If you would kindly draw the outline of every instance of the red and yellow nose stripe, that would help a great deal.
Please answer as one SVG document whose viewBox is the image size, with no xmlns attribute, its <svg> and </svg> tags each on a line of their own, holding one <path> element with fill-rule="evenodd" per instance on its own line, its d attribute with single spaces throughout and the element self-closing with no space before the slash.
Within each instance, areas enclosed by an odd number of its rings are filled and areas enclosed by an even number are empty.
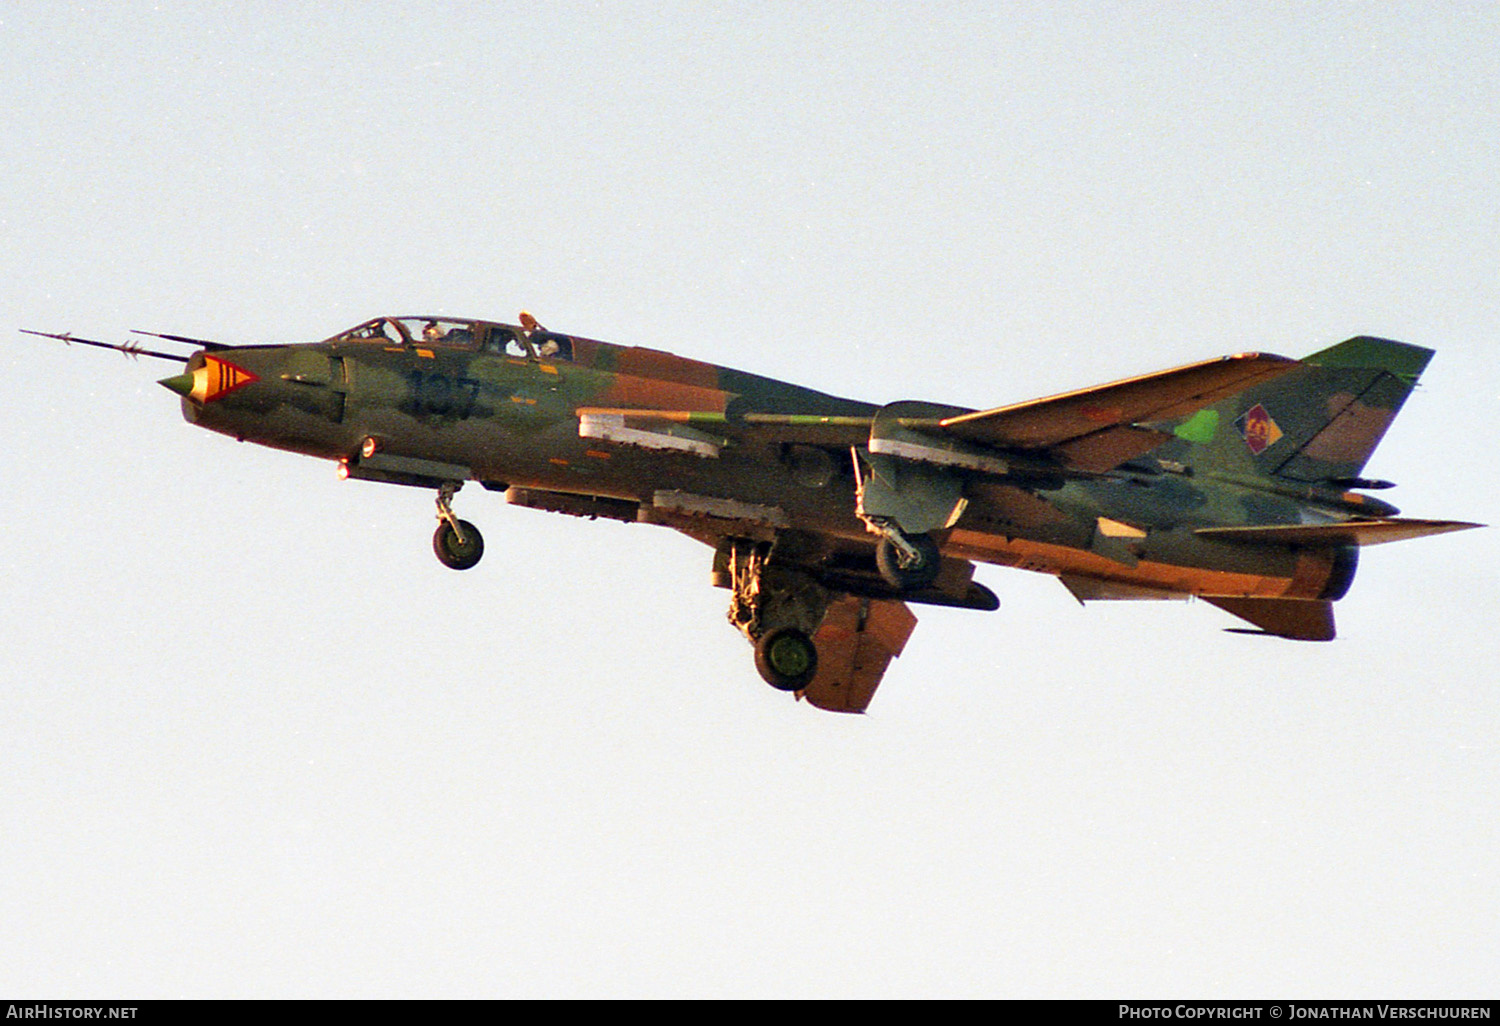
<svg viewBox="0 0 1500 1026">
<path fill-rule="evenodd" d="M 162 385 L 183 396 L 201 403 L 213 401 L 245 385 L 259 380 L 258 376 L 230 362 L 211 356 L 205 356 L 203 365 L 192 371 L 160 381 Z"/>
</svg>

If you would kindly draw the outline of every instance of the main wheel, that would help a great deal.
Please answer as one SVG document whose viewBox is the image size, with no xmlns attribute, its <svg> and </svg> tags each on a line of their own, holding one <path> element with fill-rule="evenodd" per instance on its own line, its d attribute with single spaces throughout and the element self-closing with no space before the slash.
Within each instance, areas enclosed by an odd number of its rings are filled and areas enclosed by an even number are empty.
<svg viewBox="0 0 1500 1026">
<path fill-rule="evenodd" d="M 795 628 L 780 628 L 764 634 L 755 645 L 755 664 L 763 679 L 773 687 L 785 691 L 801 690 L 811 682 L 816 673 L 818 660 L 816 646 L 807 634 Z"/>
<path fill-rule="evenodd" d="M 473 524 L 463 520 L 458 520 L 463 536 L 462 542 L 450 522 L 443 521 L 436 530 L 433 539 L 434 552 L 442 564 L 454 570 L 466 570 L 477 564 L 483 555 L 484 545 L 481 534 Z"/>
<path fill-rule="evenodd" d="M 934 584 L 942 563 L 937 543 L 930 534 L 919 534 L 907 538 L 908 543 L 917 551 L 917 559 L 910 558 L 888 538 L 882 537 L 876 547 L 876 563 L 882 578 L 893 587 L 903 592 L 920 590 Z"/>
</svg>

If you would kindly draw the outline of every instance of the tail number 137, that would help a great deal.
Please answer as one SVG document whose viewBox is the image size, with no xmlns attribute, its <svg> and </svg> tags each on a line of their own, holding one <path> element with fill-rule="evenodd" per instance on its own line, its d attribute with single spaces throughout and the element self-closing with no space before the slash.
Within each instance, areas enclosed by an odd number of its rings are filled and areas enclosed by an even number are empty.
<svg viewBox="0 0 1500 1026">
<path fill-rule="evenodd" d="M 437 416 L 451 416 L 462 419 L 468 417 L 472 413 L 481 385 L 477 379 L 462 377 L 454 379 L 441 374 L 430 373 L 414 370 L 407 375 L 410 388 L 409 402 L 413 413 Z"/>
</svg>

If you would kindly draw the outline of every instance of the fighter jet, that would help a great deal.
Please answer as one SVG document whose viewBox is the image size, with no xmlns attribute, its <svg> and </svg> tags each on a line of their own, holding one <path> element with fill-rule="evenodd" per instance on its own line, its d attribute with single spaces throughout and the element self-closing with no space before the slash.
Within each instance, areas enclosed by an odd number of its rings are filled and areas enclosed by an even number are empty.
<svg viewBox="0 0 1500 1026">
<path fill-rule="evenodd" d="M 826 710 L 861 713 L 916 626 L 909 605 L 930 604 L 993 612 L 998 598 L 972 577 L 979 562 L 1055 575 L 1078 600 L 1201 598 L 1250 624 L 1253 632 L 1312 642 L 1335 637 L 1333 605 L 1351 586 L 1362 546 L 1481 526 L 1461 521 L 1400 518 L 1395 507 L 1366 493 L 1391 486 L 1362 476 L 1364 466 L 1433 354 L 1414 345 L 1361 335 L 1298 360 L 1262 353 L 1242 353 L 985 411 L 917 400 L 875 405 L 648 348 L 624 346 L 547 330 L 524 312 L 516 324 L 438 316 L 375 318 L 316 343 L 234 346 L 178 335 L 141 333 L 195 348 L 187 354 L 40 332 L 35 334 L 184 364 L 160 383 L 179 396 L 188 422 L 243 440 L 335 462 L 340 477 L 430 489 L 436 493 L 435 554 L 447 568 L 470 570 L 485 551 L 480 530 L 453 512 L 454 495 L 469 480 L 529 509 L 670 527 L 712 548 L 712 583 L 730 592 L 729 620 L 749 641 L 764 681 Z"/>
</svg>

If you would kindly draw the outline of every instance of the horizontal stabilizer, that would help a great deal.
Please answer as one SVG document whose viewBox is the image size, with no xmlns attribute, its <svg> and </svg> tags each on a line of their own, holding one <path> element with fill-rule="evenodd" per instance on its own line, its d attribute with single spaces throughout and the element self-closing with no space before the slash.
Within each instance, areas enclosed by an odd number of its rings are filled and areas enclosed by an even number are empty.
<svg viewBox="0 0 1500 1026">
<path fill-rule="evenodd" d="M 1336 633 L 1332 602 L 1324 601 L 1287 599 L 1204 597 L 1206 601 L 1252 624 L 1269 634 L 1295 640 L 1323 641 L 1332 640 Z"/>
<path fill-rule="evenodd" d="M 818 669 L 812 682 L 797 694 L 816 707 L 830 711 L 860 713 L 867 708 L 891 659 L 900 654 L 918 621 L 903 602 L 871 599 L 844 595 L 830 605 L 822 625 L 813 637 L 818 650 Z"/>
<path fill-rule="evenodd" d="M 1282 525 L 1204 528 L 1194 531 L 1199 537 L 1252 544 L 1271 544 L 1306 547 L 1365 546 L 1485 526 L 1467 522 L 1402 518 L 1383 519 L 1312 525 Z"/>
</svg>

